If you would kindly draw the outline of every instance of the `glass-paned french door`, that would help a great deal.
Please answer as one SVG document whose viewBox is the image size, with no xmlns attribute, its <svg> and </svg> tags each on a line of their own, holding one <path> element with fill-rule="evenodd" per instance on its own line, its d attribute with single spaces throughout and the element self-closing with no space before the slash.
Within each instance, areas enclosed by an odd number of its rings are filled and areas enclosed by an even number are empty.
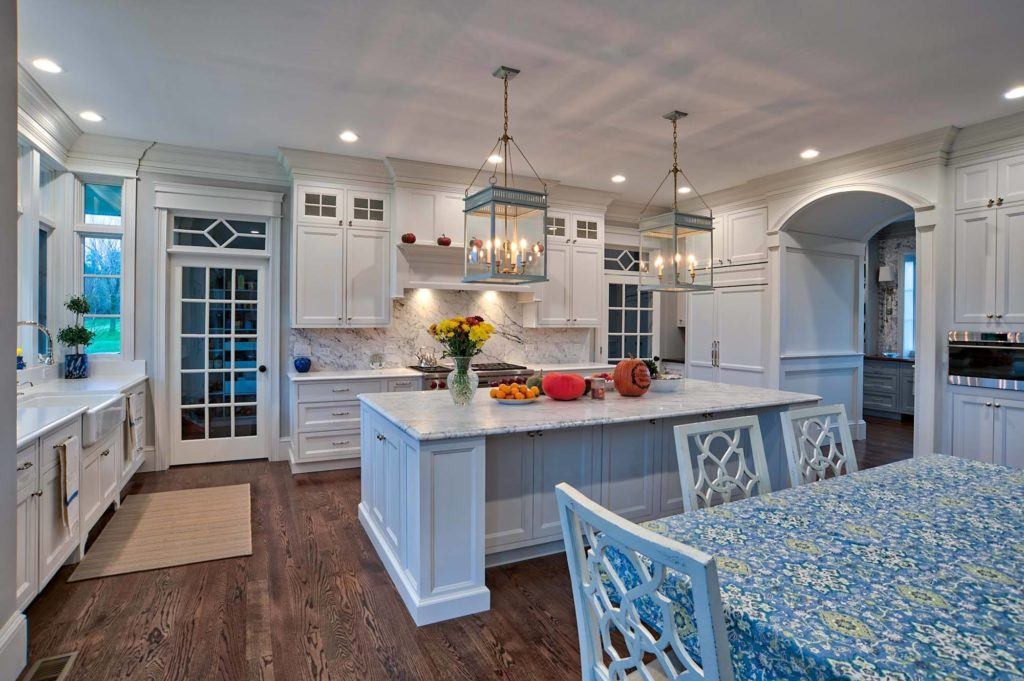
<svg viewBox="0 0 1024 681">
<path fill-rule="evenodd" d="M 615 363 L 630 356 L 649 359 L 657 354 L 655 302 L 653 294 L 648 291 L 640 291 L 635 276 L 606 276 L 607 288 L 607 318 L 605 327 L 607 355 L 608 363 Z"/>
<path fill-rule="evenodd" d="M 173 439 L 172 464 L 181 464 L 267 457 L 268 453 L 266 367 L 270 330 L 267 326 L 266 303 L 266 264 L 260 261 L 181 257 L 174 263 L 171 381 L 173 385 L 170 420 Z"/>
</svg>

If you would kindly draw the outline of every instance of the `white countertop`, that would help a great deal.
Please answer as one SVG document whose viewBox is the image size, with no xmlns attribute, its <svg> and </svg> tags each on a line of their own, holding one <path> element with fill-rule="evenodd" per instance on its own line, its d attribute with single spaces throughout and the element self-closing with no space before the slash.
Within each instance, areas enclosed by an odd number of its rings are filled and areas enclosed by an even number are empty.
<svg viewBox="0 0 1024 681">
<path fill-rule="evenodd" d="M 65 394 L 86 395 L 92 393 L 97 393 L 96 407 L 106 399 L 105 394 L 123 392 L 147 380 L 146 374 L 112 374 L 72 380 L 64 379 L 56 379 L 39 382 L 30 387 L 19 387 L 19 391 L 25 394 L 20 400 L 34 396 L 48 394 Z M 17 447 L 20 448 L 79 417 L 87 411 L 91 406 L 17 406 Z"/>
<path fill-rule="evenodd" d="M 489 397 L 488 391 L 479 389 L 470 407 L 455 407 L 446 391 L 361 394 L 358 399 L 377 411 L 403 431 L 417 440 L 436 440 L 619 423 L 650 419 L 657 419 L 797 404 L 817 404 L 821 398 L 816 395 L 716 383 L 686 379 L 683 391 L 676 393 L 649 393 L 641 397 L 623 397 L 609 391 L 605 400 L 593 400 L 588 396 L 575 401 L 559 402 L 544 398 L 532 403 L 512 406 L 501 405 Z"/>
<path fill-rule="evenodd" d="M 293 370 L 288 372 L 289 379 L 296 382 L 332 380 L 373 379 L 384 378 L 417 377 L 425 375 L 418 371 L 404 367 L 394 367 L 396 368 L 373 369 L 374 368 L 312 371 L 303 374 Z"/>
<path fill-rule="evenodd" d="M 566 363 L 532 364 L 528 367 L 535 371 L 542 371 L 546 373 L 571 371 L 588 373 L 607 372 L 612 372 L 615 367 L 611 364 L 595 362 L 583 362 L 581 363 Z"/>
</svg>

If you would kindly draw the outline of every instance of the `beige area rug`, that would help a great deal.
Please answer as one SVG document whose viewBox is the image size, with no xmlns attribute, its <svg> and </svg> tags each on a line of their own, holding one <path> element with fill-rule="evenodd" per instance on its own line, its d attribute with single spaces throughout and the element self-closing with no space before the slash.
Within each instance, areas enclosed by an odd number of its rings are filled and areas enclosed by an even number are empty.
<svg viewBox="0 0 1024 681">
<path fill-rule="evenodd" d="M 69 579 L 76 581 L 252 554 L 250 499 L 250 484 L 242 484 L 128 496 L 98 537 Z"/>
</svg>

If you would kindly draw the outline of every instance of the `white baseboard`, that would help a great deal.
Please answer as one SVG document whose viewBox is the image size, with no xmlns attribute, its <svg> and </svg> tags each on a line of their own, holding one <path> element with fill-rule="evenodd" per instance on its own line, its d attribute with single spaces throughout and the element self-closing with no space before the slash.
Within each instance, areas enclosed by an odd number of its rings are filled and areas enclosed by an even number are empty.
<svg viewBox="0 0 1024 681">
<path fill-rule="evenodd" d="M 27 618 L 20 612 L 15 612 L 9 619 L 0 631 L 0 679 L 9 680 L 16 679 L 27 664 L 28 642 Z"/>
<path fill-rule="evenodd" d="M 136 472 L 157 472 L 156 463 L 156 451 L 155 446 L 144 446 L 144 460 Z"/>
<path fill-rule="evenodd" d="M 867 426 L 866 421 L 862 419 L 862 420 L 851 423 L 850 424 L 852 438 L 855 440 L 863 440 L 867 438 Z"/>
<path fill-rule="evenodd" d="M 291 442 L 291 438 L 288 436 L 282 436 L 275 451 L 271 452 L 271 461 L 290 461 Z"/>
</svg>

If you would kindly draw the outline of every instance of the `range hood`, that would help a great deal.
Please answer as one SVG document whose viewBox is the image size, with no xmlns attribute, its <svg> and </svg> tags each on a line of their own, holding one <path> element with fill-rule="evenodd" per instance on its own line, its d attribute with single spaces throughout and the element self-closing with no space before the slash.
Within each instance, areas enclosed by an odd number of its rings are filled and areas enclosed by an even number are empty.
<svg viewBox="0 0 1024 681">
<path fill-rule="evenodd" d="M 533 295 L 534 291 L 533 285 L 522 285 L 467 283 L 463 281 L 465 249 L 461 246 L 445 246 L 415 243 L 396 245 L 397 292 L 400 296 L 405 289 L 419 289 L 515 292 Z"/>
</svg>

